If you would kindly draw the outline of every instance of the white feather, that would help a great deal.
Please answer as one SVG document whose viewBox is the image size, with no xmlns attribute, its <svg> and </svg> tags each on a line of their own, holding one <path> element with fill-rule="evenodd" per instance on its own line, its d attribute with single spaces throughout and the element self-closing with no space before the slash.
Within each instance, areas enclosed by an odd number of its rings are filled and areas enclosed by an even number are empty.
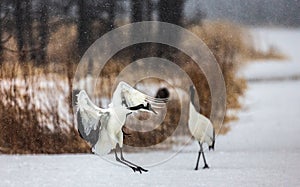
<svg viewBox="0 0 300 187">
<path fill-rule="evenodd" d="M 122 81 L 118 84 L 118 85 L 113 95 L 112 102 L 113 106 L 115 107 L 124 105 L 124 101 L 128 107 L 131 107 L 136 106 L 140 104 L 144 104 L 144 105 L 148 102 L 152 104 L 157 104 L 157 105 L 166 103 L 167 99 L 160 99 L 154 98 L 143 93 L 130 86 L 130 85 Z"/>
<path fill-rule="evenodd" d="M 97 142 L 93 148 L 92 147 L 92 152 L 98 155 L 102 156 L 107 154 L 115 147 L 116 143 L 110 136 L 109 138 L 109 134 L 106 129 L 102 129 L 99 135 L 99 138 Z"/>
<path fill-rule="evenodd" d="M 99 121 L 101 117 L 106 111 L 105 109 L 102 109 L 93 104 L 89 98 L 84 90 L 81 90 L 77 96 L 77 108 L 78 106 L 77 112 L 79 112 L 82 119 L 82 123 L 84 127 L 84 131 L 86 135 L 89 135 L 92 129 L 96 130 L 99 124 Z"/>
<path fill-rule="evenodd" d="M 214 133 L 213 126 L 210 120 L 203 115 L 199 113 L 195 110 L 195 108 L 191 102 L 190 101 L 189 118 L 188 125 L 191 133 L 194 137 L 197 140 L 201 143 L 207 143 L 210 147 L 213 143 L 214 136 L 213 133 Z"/>
</svg>

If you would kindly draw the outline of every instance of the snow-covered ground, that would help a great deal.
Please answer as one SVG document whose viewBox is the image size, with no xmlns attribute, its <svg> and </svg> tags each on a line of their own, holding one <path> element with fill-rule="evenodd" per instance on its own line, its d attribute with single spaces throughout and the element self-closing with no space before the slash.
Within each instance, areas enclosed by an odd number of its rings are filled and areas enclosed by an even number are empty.
<svg viewBox="0 0 300 187">
<path fill-rule="evenodd" d="M 242 73 L 250 80 L 248 90 L 244 99 L 244 108 L 238 114 L 240 120 L 232 123 L 230 132 L 225 136 L 217 136 L 216 151 L 206 153 L 206 157 L 211 169 L 194 171 L 198 148 L 197 142 L 186 147 L 179 153 L 172 151 L 129 154 L 125 155 L 128 159 L 144 166 L 150 171 L 141 175 L 121 166 L 117 166 L 107 160 L 113 161 L 113 155 L 108 155 L 104 159 L 94 155 L 83 154 L 75 155 L 30 155 L 24 156 L 16 155 L 12 156 L 0 155 L 0 186 L 122 186 L 184 186 L 289 186 L 300 186 L 300 135 L 300 80 L 283 79 L 284 81 L 271 78 L 278 76 L 290 77 L 292 75 L 300 75 L 300 54 L 297 50 L 300 38 L 300 30 L 278 30 L 260 29 L 254 31 L 265 44 L 272 42 L 290 58 L 284 62 L 271 62 L 272 66 L 265 62 L 258 62 L 248 65 Z M 266 73 L 270 81 L 264 81 Z M 169 157 L 166 162 L 161 162 Z M 257 79 L 261 81 L 252 81 Z"/>
</svg>

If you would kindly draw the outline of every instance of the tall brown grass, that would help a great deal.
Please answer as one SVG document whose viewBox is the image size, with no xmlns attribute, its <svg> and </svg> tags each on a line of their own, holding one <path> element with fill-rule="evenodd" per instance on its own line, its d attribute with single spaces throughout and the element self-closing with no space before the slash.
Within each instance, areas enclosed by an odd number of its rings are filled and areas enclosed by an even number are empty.
<svg viewBox="0 0 300 187">
<path fill-rule="evenodd" d="M 68 83 L 65 75 L 61 75 L 49 73 L 44 69 L 38 68 L 29 63 L 22 65 L 15 63 L 5 64 L 0 67 L 0 92 L 1 96 L 0 105 L 0 152 L 5 153 L 62 153 L 88 152 L 90 147 L 79 137 L 76 128 L 73 124 L 72 111 L 70 110 L 65 113 L 61 114 L 60 107 L 63 106 L 68 108 L 69 101 L 58 99 L 59 97 L 64 96 L 69 99 L 65 87 Z M 62 105 L 62 102 L 66 102 L 66 105 Z M 48 83 L 53 85 L 47 85 Z"/>
</svg>

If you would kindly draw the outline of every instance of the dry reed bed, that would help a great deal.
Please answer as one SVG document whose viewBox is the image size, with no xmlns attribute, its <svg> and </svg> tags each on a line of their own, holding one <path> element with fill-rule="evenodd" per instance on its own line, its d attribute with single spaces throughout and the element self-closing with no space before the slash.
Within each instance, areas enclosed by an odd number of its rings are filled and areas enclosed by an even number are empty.
<svg viewBox="0 0 300 187">
<path fill-rule="evenodd" d="M 50 74 L 29 64 L 23 65 L 13 63 L 2 65 L 0 71 L 1 75 L 0 84 L 0 92 L 1 96 L 0 105 L 0 152 L 7 153 L 49 153 L 84 152 L 88 152 L 88 145 L 80 139 L 73 123 L 72 112 L 69 108 L 69 90 L 67 77 L 55 74 Z"/>
</svg>

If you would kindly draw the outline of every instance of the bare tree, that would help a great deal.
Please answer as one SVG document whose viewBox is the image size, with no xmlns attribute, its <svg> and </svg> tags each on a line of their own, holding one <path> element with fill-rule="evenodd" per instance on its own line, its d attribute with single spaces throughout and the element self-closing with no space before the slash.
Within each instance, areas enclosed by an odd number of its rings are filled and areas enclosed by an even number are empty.
<svg viewBox="0 0 300 187">
<path fill-rule="evenodd" d="M 49 24 L 48 20 L 49 20 L 48 6 L 48 2 L 47 0 L 43 0 L 40 2 L 39 13 L 39 53 L 37 61 L 38 66 L 39 65 L 47 63 L 47 47 L 49 40 Z"/>
<path fill-rule="evenodd" d="M 160 0 L 158 4 L 158 12 L 159 20 L 161 21 L 175 24 L 180 25 L 182 24 L 183 9 L 184 7 L 185 0 L 171 0 L 173 1 L 167 0 Z"/>
<path fill-rule="evenodd" d="M 22 62 L 26 61 L 28 56 L 30 60 L 34 60 L 36 57 L 35 41 L 33 37 L 33 29 L 32 8 L 32 1 L 30 0 L 20 1 L 22 0 L 15 0 L 14 3 L 14 12 L 15 28 L 17 43 L 17 49 L 19 56 L 19 61 Z"/>
<path fill-rule="evenodd" d="M 183 15 L 183 11 L 185 0 L 171 0 L 173 1 L 165 0 L 159 0 L 158 5 L 158 17 L 159 21 L 166 22 L 178 25 L 183 25 L 182 19 Z M 163 56 L 173 61 L 174 55 L 176 53 L 176 49 L 173 48 L 169 46 L 165 46 L 159 45 L 157 48 L 156 55 L 160 57 Z M 178 36 L 177 38 L 178 42 L 180 40 L 180 36 Z"/>
<path fill-rule="evenodd" d="M 107 23 L 107 27 L 108 31 L 114 29 L 115 25 L 114 24 L 116 13 L 116 0 L 110 0 L 108 3 L 107 10 L 108 16 Z"/>
<path fill-rule="evenodd" d="M 9 20 L 10 12 L 11 14 L 9 7 L 11 6 L 11 2 L 6 0 L 1 0 L 0 3 L 0 66 L 4 60 L 4 53 L 5 49 L 7 51 L 15 52 L 15 51 L 6 47 L 5 48 L 5 43 L 9 41 L 12 36 L 12 34 L 7 34 L 12 32 L 8 29 L 8 25 L 10 25 Z"/>
<path fill-rule="evenodd" d="M 35 41 L 33 35 L 33 26 L 32 9 L 32 0 L 25 0 L 24 3 L 24 14 L 21 16 L 24 16 L 23 21 L 24 19 L 24 32 L 26 49 L 26 53 L 28 53 L 30 60 L 35 60 L 36 58 Z"/>
<path fill-rule="evenodd" d="M 20 62 L 24 62 L 26 57 L 23 51 L 24 45 L 24 38 L 23 31 L 24 27 L 23 16 L 22 17 L 24 10 L 23 12 L 22 5 L 23 1 L 21 0 L 16 0 L 15 3 L 14 15 L 15 23 L 16 31 L 15 29 L 16 34 L 17 44 L 17 48 L 19 56 L 19 60 Z"/>
<path fill-rule="evenodd" d="M 151 21 L 152 19 L 153 10 L 154 6 L 153 8 L 153 4 L 152 0 L 145 0 L 144 5 L 145 12 L 144 16 L 145 14 L 145 19 L 143 20 L 147 21 Z"/>
<path fill-rule="evenodd" d="M 91 42 L 92 37 L 91 26 L 91 21 L 89 15 L 89 11 L 88 2 L 90 1 L 84 0 L 78 0 L 77 2 L 79 18 L 78 16 L 78 51 L 80 56 L 82 56 L 85 51 L 86 51 L 88 47 Z"/>
<path fill-rule="evenodd" d="M 131 21 L 134 22 L 138 22 L 142 21 L 143 17 L 142 10 L 143 6 L 142 1 L 134 0 L 132 0 L 131 3 L 131 13 L 132 11 L 131 17 Z"/>
<path fill-rule="evenodd" d="M 3 29 L 3 23 L 1 15 L 2 15 L 2 7 L 3 3 L 4 2 L 0 1 L 0 40 L 1 38 L 0 45 L 0 66 L 3 61 L 3 50 L 4 50 L 2 41 Z"/>
<path fill-rule="evenodd" d="M 143 19 L 143 13 L 142 15 L 143 6 L 142 1 L 134 0 L 132 0 L 131 3 L 131 22 L 141 22 Z M 142 50 L 141 45 L 138 44 L 133 47 L 132 56 L 132 61 L 139 59 L 142 55 Z M 132 37 L 134 37 L 133 35 Z"/>
</svg>

